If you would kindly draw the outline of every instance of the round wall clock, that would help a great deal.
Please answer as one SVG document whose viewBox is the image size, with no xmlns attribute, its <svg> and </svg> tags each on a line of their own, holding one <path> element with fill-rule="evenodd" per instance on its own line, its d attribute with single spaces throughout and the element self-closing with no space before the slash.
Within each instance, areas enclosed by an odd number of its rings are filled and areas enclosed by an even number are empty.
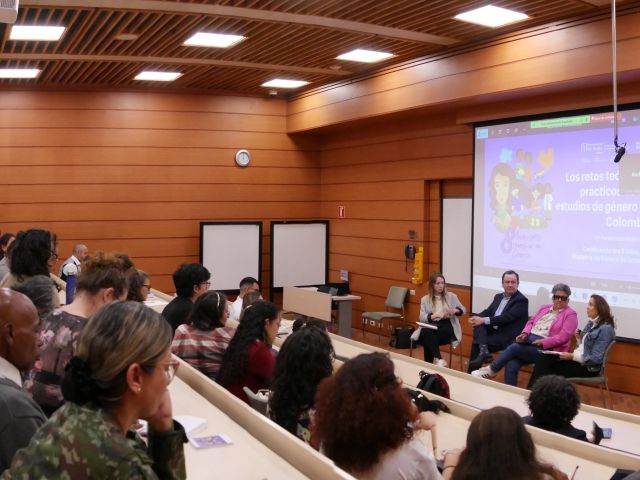
<svg viewBox="0 0 640 480">
<path fill-rule="evenodd" d="M 235 161 L 238 166 L 244 167 L 248 166 L 251 160 L 251 155 L 249 151 L 245 149 L 241 149 L 236 152 L 235 157 Z"/>
</svg>

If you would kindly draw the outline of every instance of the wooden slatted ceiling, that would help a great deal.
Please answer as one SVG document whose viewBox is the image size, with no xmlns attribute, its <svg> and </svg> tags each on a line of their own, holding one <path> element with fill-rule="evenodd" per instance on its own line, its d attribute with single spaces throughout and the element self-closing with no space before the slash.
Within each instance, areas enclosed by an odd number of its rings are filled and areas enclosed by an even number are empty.
<svg viewBox="0 0 640 480">
<path fill-rule="evenodd" d="M 607 7 L 598 7 L 581 0 L 498 0 L 491 3 L 530 14 L 531 20 L 496 29 L 491 29 L 453 20 L 454 14 L 485 4 L 481 1 L 415 0 L 222 0 L 218 1 L 184 0 L 113 2 L 113 8 L 98 7 L 105 2 L 61 0 L 23 0 L 16 24 L 65 25 L 67 30 L 60 42 L 20 42 L 8 40 L 9 26 L 0 25 L 0 66 L 39 68 L 43 71 L 37 80 L 1 80 L 1 85 L 115 89 L 156 88 L 180 91 L 229 91 L 237 93 L 264 94 L 261 83 L 277 76 L 311 81 L 311 88 L 363 74 L 378 68 L 422 57 L 443 54 L 450 50 L 489 41 L 499 36 L 553 22 L 559 23 L 580 17 L 587 18 L 606 15 Z M 450 46 L 408 40 L 351 28 L 285 22 L 278 18 L 256 19 L 256 12 L 303 15 L 312 18 L 330 19 L 398 29 L 454 39 L 457 43 Z M 246 40 L 229 49 L 186 47 L 182 43 L 197 30 L 246 35 Z M 394 52 L 394 58 L 376 66 L 334 60 L 336 56 L 353 48 L 364 48 Z M 178 70 L 184 75 L 174 83 L 134 82 L 133 77 L 142 69 Z M 205 12 L 212 6 L 239 8 L 237 16 L 212 15 Z M 640 0 L 619 2 L 623 14 L 640 8 Z M 136 41 L 120 41 L 115 38 L 120 32 L 140 35 Z M 248 9 L 254 12 L 250 15 L 238 16 Z"/>
</svg>

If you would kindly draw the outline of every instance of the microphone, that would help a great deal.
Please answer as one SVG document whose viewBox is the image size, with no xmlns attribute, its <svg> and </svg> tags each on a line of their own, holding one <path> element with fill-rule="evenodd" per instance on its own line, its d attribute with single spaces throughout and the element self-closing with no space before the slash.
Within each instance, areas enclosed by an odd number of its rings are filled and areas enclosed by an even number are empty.
<svg viewBox="0 0 640 480">
<path fill-rule="evenodd" d="M 619 145 L 617 135 L 614 139 L 614 143 L 616 154 L 615 158 L 614 159 L 614 163 L 618 163 L 626 153 L 626 143 Z"/>
</svg>

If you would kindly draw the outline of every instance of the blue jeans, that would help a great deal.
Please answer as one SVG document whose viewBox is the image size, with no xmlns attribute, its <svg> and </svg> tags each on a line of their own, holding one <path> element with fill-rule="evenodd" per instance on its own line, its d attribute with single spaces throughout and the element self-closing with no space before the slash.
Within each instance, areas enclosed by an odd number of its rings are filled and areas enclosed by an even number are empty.
<svg viewBox="0 0 640 480">
<path fill-rule="evenodd" d="M 539 349 L 530 345 L 524 345 L 514 342 L 506 348 L 490 366 L 495 373 L 505 367 L 505 384 L 517 386 L 518 371 L 524 365 L 536 362 L 539 353 Z M 529 335 L 528 340 L 530 342 L 544 338 L 537 335 Z"/>
</svg>

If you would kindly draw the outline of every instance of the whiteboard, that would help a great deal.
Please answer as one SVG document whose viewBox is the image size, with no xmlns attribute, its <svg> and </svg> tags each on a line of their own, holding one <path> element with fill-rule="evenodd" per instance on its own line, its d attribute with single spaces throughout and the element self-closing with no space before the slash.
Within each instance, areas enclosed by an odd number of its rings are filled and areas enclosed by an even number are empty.
<svg viewBox="0 0 640 480">
<path fill-rule="evenodd" d="M 261 284 L 262 236 L 262 222 L 200 222 L 200 262 L 211 272 L 211 289 L 223 291 L 237 291 L 241 279 L 248 276 L 255 277 Z"/>
<path fill-rule="evenodd" d="M 471 278 L 472 204 L 472 198 L 444 198 L 442 204 L 442 214 L 441 218 L 442 232 L 442 272 L 448 284 L 454 284 L 464 286 L 471 286 Z"/>
<path fill-rule="evenodd" d="M 296 222 L 271 222 L 271 284 L 272 288 L 295 286 L 322 285 L 326 284 L 328 271 L 328 245 L 329 225 L 327 221 Z"/>
</svg>

